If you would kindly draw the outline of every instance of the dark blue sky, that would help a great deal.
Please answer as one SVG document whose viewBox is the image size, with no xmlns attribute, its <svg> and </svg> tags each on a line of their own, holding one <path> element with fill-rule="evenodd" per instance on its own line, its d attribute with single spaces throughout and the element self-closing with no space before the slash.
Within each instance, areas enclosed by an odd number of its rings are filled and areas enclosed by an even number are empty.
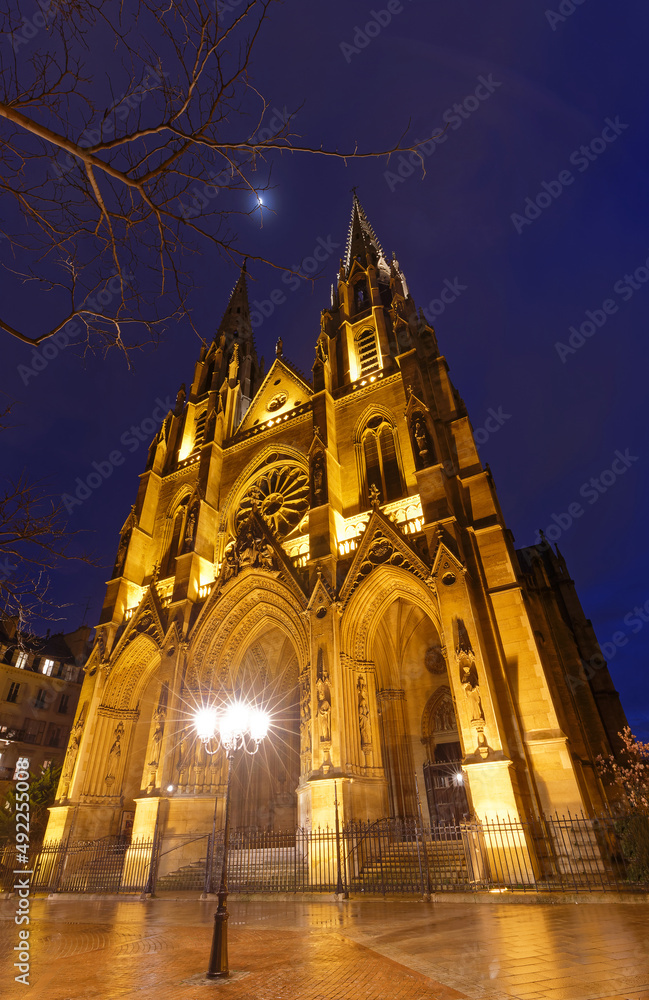
<svg viewBox="0 0 649 1000">
<path fill-rule="evenodd" d="M 645 516 L 649 463 L 647 448 L 647 307 L 649 302 L 647 217 L 646 36 L 648 9 L 637 1 L 613 10 L 601 0 L 586 0 L 560 21 L 542 1 L 428 4 L 421 0 L 393 3 L 390 24 L 363 29 L 387 5 L 333 0 L 325 5 L 287 2 L 276 10 L 259 43 L 253 82 L 275 108 L 298 110 L 293 129 L 312 145 L 370 149 L 393 145 L 410 121 L 412 135 L 424 139 L 450 121 L 445 138 L 425 156 L 426 178 L 404 160 L 348 162 L 294 155 L 276 157 L 263 227 L 243 218 L 239 246 L 288 266 L 297 264 L 324 243 L 333 250 L 322 279 L 291 292 L 275 270 L 251 266 L 250 299 L 264 301 L 276 287 L 287 295 L 256 330 L 258 349 L 269 361 L 280 334 L 288 357 L 309 374 L 320 320 L 346 239 L 353 184 L 386 250 L 397 253 L 416 303 L 433 313 L 440 345 L 476 429 L 483 428 L 491 409 L 501 414 L 501 427 L 482 444 L 481 455 L 491 465 L 505 516 L 519 546 L 531 544 L 551 524 L 601 643 L 619 642 L 608 649 L 610 668 L 634 730 L 649 737 L 649 623 L 637 624 L 633 609 L 649 601 Z M 152 416 L 157 404 L 190 380 L 199 345 L 188 324 L 179 324 L 157 349 L 143 349 L 130 372 L 117 354 L 80 358 L 73 347 L 65 350 L 25 385 L 16 368 L 32 355 L 29 349 L 5 338 L 2 387 L 17 403 L 14 428 L 4 435 L 4 471 L 48 478 L 55 493 L 72 492 L 77 475 L 84 478 L 117 447 L 127 458 L 72 515 L 71 525 L 84 530 L 103 563 L 102 570 L 69 563 L 54 580 L 61 600 L 67 602 L 64 627 L 78 625 L 89 600 L 88 622 L 98 617 L 120 530 L 135 496 L 148 445 L 125 446 L 122 435 Z M 195 258 L 194 323 L 208 339 L 220 320 L 237 272 L 214 255 Z M 449 282 L 460 294 L 441 311 L 440 294 Z M 629 456 L 623 472 L 610 472 L 618 451 Z M 583 511 L 568 525 L 570 505 Z"/>
</svg>

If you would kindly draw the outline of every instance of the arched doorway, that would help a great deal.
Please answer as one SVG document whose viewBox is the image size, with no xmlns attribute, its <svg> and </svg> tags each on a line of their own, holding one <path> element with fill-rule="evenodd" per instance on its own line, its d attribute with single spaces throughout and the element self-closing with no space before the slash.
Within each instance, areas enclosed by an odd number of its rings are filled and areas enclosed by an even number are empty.
<svg viewBox="0 0 649 1000">
<path fill-rule="evenodd" d="M 448 685 L 447 668 L 439 633 L 432 619 L 419 604 L 397 595 L 389 605 L 381 608 L 372 643 L 372 658 L 376 666 L 377 699 L 382 761 L 387 779 L 390 815 L 398 818 L 417 817 L 421 806 L 426 814 L 424 765 L 428 760 L 428 751 L 422 739 L 422 708 L 442 685 Z"/>
<path fill-rule="evenodd" d="M 253 757 L 241 751 L 236 757 L 233 768 L 231 788 L 231 830 L 244 829 L 263 831 L 293 829 L 297 823 L 297 788 L 300 771 L 298 658 L 293 643 L 279 627 L 269 626 L 251 643 L 231 671 L 228 696 L 264 706 L 271 715 L 271 730 Z"/>
<path fill-rule="evenodd" d="M 424 782 L 429 815 L 432 824 L 455 825 L 469 816 L 469 807 L 461 764 L 462 752 L 455 710 L 450 690 L 445 684 L 431 695 L 422 715 L 422 742 L 426 749 L 427 758 L 423 766 Z"/>
</svg>

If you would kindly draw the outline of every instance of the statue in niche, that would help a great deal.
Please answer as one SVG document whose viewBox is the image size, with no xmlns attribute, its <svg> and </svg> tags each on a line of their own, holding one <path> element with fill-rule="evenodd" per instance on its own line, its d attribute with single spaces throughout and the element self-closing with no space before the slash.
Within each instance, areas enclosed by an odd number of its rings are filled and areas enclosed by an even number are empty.
<svg viewBox="0 0 649 1000">
<path fill-rule="evenodd" d="M 471 722 L 483 722 L 485 717 L 481 701 L 477 669 L 474 662 L 467 660 L 460 660 L 460 681 L 466 694 L 470 709 L 471 717 Z"/>
<path fill-rule="evenodd" d="M 178 748 L 178 752 L 177 769 L 179 773 L 179 779 L 182 783 L 182 777 L 189 765 L 189 741 L 190 727 L 185 727 L 180 734 Z"/>
<path fill-rule="evenodd" d="M 317 709 L 317 714 L 320 721 L 320 742 L 330 743 L 331 739 L 331 696 L 328 673 L 326 669 L 323 665 L 322 650 L 318 651 L 318 667 L 316 683 Z"/>
<path fill-rule="evenodd" d="M 319 451 L 313 460 L 312 469 L 312 486 L 314 506 L 319 506 L 326 502 L 326 471 L 325 456 Z"/>
<path fill-rule="evenodd" d="M 271 546 L 268 542 L 261 540 L 258 547 L 258 563 L 260 568 L 272 571 L 274 568 L 274 552 Z"/>
<path fill-rule="evenodd" d="M 121 755 L 121 740 L 124 734 L 125 730 L 123 723 L 120 720 L 114 732 L 114 740 L 108 755 L 108 766 L 105 778 L 105 783 L 112 784 L 115 779 L 115 773 L 118 768 Z"/>
<path fill-rule="evenodd" d="M 413 424 L 413 433 L 416 444 L 417 453 L 424 466 L 428 465 L 430 461 L 430 455 L 428 437 L 427 431 L 424 419 L 420 413 L 414 415 Z"/>
<path fill-rule="evenodd" d="M 367 699 L 367 688 L 365 678 L 361 675 L 358 679 L 357 685 L 358 697 L 359 726 L 362 746 L 369 745 L 371 741 L 369 707 Z"/>
<path fill-rule="evenodd" d="M 198 504 L 193 504 L 190 509 L 187 518 L 184 536 L 184 547 L 185 551 L 189 551 L 193 549 L 195 538 L 198 516 Z"/>
<path fill-rule="evenodd" d="M 153 730 L 151 738 L 150 752 L 147 756 L 151 758 L 148 762 L 148 766 L 152 768 L 157 769 L 159 765 L 160 751 L 164 730 L 166 715 L 166 707 L 159 705 L 154 714 L 153 725 Z"/>
<path fill-rule="evenodd" d="M 85 708 L 71 731 L 71 735 L 62 771 L 62 778 L 64 782 L 61 797 L 66 797 L 73 774 L 80 746 L 84 723 Z"/>
<path fill-rule="evenodd" d="M 302 680 L 300 691 L 300 740 L 301 752 L 309 752 L 311 749 L 311 698 L 310 685 L 308 675 L 305 675 Z"/>
</svg>

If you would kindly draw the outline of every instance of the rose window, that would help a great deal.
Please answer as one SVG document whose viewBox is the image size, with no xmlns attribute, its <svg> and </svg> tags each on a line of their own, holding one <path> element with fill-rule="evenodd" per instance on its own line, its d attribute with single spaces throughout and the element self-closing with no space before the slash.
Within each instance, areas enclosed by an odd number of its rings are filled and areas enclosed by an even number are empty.
<svg viewBox="0 0 649 1000">
<path fill-rule="evenodd" d="M 276 535 L 281 537 L 290 533 L 300 522 L 309 506 L 309 483 L 307 475 L 302 469 L 294 466 L 281 466 L 270 470 L 257 478 L 241 500 L 236 517 L 237 531 L 241 523 L 250 513 L 254 507 Z"/>
</svg>

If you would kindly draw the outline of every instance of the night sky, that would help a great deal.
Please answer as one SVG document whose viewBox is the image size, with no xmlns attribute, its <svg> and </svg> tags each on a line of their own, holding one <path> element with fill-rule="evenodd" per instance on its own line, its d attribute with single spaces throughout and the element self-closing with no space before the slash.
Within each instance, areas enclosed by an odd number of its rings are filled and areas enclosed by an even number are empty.
<svg viewBox="0 0 649 1000">
<path fill-rule="evenodd" d="M 557 540 L 604 651 L 634 732 L 649 739 L 649 590 L 645 517 L 649 464 L 647 437 L 647 306 L 649 301 L 646 76 L 647 7 L 636 2 L 612 8 L 602 0 L 517 2 L 431 4 L 415 0 L 387 4 L 333 1 L 323 4 L 288 1 L 274 11 L 258 44 L 252 81 L 275 109 L 297 111 L 293 127 L 305 144 L 376 149 L 393 146 L 410 121 L 410 135 L 423 140 L 448 124 L 444 140 L 427 147 L 424 176 L 404 158 L 356 162 L 287 154 L 275 156 L 265 214 L 241 218 L 239 247 L 285 266 L 300 266 L 320 245 L 331 255 L 316 283 L 304 281 L 293 291 L 272 268 L 251 264 L 249 288 L 252 310 L 279 287 L 286 297 L 255 329 L 258 352 L 270 364 L 279 335 L 287 357 L 310 376 L 321 311 L 327 304 L 347 235 L 353 184 L 386 252 L 396 252 L 417 306 L 426 308 L 481 443 L 480 455 L 492 468 L 504 515 L 519 548 L 537 541 L 539 527 Z M 96 552 L 102 568 L 66 563 L 54 579 L 64 630 L 97 620 L 122 525 L 135 498 L 149 446 L 131 434 L 190 377 L 201 344 L 187 322 L 169 330 L 160 345 L 139 351 L 130 372 L 118 353 L 82 357 L 70 346 L 25 385 L 17 366 L 30 363 L 31 350 L 3 335 L 2 389 L 15 403 L 12 428 L 3 433 L 3 472 L 14 477 L 24 468 L 58 494 L 69 493 L 116 447 L 126 461 L 71 514 L 70 525 L 85 532 L 84 544 Z M 193 323 L 209 341 L 221 318 L 238 270 L 213 253 L 193 258 Z M 12 315 L 21 316 L 21 305 L 11 300 Z"/>
</svg>

